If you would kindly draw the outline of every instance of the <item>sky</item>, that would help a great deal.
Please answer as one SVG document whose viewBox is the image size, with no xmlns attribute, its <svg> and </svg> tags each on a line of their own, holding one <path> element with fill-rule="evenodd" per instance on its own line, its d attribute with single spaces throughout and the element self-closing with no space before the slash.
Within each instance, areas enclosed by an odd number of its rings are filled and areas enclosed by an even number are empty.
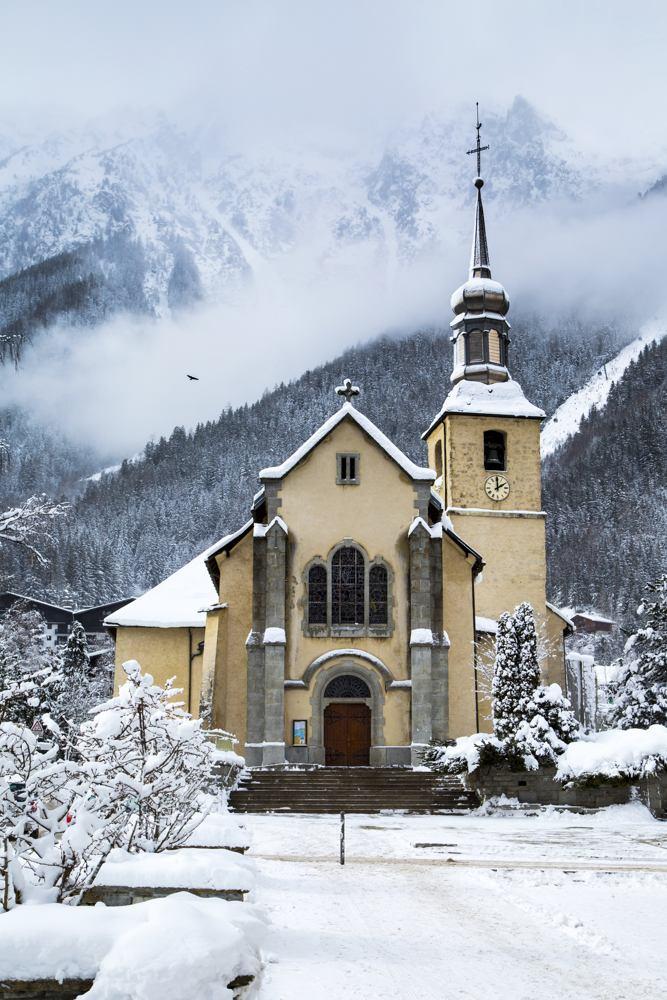
<svg viewBox="0 0 667 1000">
<path fill-rule="evenodd" d="M 621 0 L 477 0 L 473 3 L 441 0 L 177 0 L 5 0 L 0 5 L 0 111 L 12 113 L 18 108 L 41 113 L 96 115 L 122 107 L 168 107 L 194 99 L 219 107 L 240 142 L 273 135 L 319 136 L 323 142 L 351 142 L 441 105 L 478 98 L 483 105 L 508 103 L 520 92 L 566 129 L 579 145 L 608 155 L 643 154 L 665 145 L 663 105 L 667 86 L 667 5 L 661 0 L 642 0 L 640 6 Z"/>
<path fill-rule="evenodd" d="M 0 141 L 4 125 L 37 132 L 89 119 L 123 119 L 157 110 L 191 123 L 195 118 L 251 158 L 255 147 L 306 146 L 354 157 L 370 145 L 380 147 L 388 134 L 432 111 L 447 116 L 460 106 L 505 110 L 519 93 L 557 125 L 577 150 L 603 163 L 630 160 L 647 164 L 648 178 L 667 163 L 667 135 L 663 111 L 667 85 L 667 3 L 644 0 L 639 7 L 624 0 L 476 0 L 475 4 L 428 0 L 163 0 L 0 0 Z M 320 273 L 301 266 L 312 248 L 307 243 L 270 268 L 235 306 L 208 303 L 192 314 L 156 321 L 119 316 L 95 331 L 57 329 L 30 346 L 17 373 L 6 368 L 0 378 L 3 400 L 24 405 L 74 438 L 117 457 L 138 451 L 149 438 L 217 416 L 223 406 L 239 404 L 358 343 L 388 330 L 409 330 L 448 317 L 448 294 L 465 275 L 469 219 L 465 216 L 465 245 L 449 243 L 447 255 L 420 261 L 382 285 L 382 276 L 353 259 L 325 263 Z M 510 224 L 501 223 L 492 205 L 487 210 L 492 251 L 511 298 L 534 295 L 545 314 L 569 304 L 608 317 L 638 289 L 647 311 L 664 307 L 662 261 L 654 256 L 667 223 L 664 208 L 637 207 L 636 187 L 627 193 L 634 206 L 618 203 L 607 211 L 549 207 L 514 213 Z M 185 384 L 183 367 L 205 369 L 201 383 Z"/>
</svg>

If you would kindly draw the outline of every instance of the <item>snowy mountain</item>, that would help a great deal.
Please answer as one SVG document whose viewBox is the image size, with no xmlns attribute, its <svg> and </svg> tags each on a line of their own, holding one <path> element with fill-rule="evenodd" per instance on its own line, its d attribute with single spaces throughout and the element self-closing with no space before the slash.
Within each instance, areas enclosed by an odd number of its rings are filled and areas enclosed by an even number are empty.
<svg viewBox="0 0 667 1000">
<path fill-rule="evenodd" d="M 176 122 L 146 115 L 92 123 L 25 144 L 4 134 L 0 150 L 0 279 L 10 280 L 11 301 L 23 300 L 26 286 L 52 306 L 53 287 L 72 287 L 72 270 L 86 278 L 103 300 L 98 316 L 104 319 L 115 306 L 160 315 L 205 296 L 233 299 L 238 288 L 261 269 L 295 248 L 307 244 L 311 258 L 325 260 L 362 244 L 389 270 L 419 255 L 447 235 L 465 192 L 471 197 L 470 178 L 473 166 L 461 153 L 470 145 L 470 121 L 429 117 L 389 138 L 383 148 L 350 152 L 283 150 L 241 152 L 228 148 L 208 124 Z M 486 116 L 485 139 L 492 145 L 487 160 L 489 198 L 498 197 L 505 209 L 547 198 L 580 196 L 589 183 L 562 135 L 519 97 L 505 114 Z M 79 298 L 86 323 L 97 317 L 81 293 L 72 307 L 66 296 L 48 311 L 47 323 L 64 314 L 69 321 L 76 317 Z M 31 323 L 14 330 L 15 315 L 3 303 L 0 295 L 0 332 L 10 339 L 24 337 Z M 126 287 L 128 256 L 136 282 L 129 296 Z M 48 269 L 48 289 L 41 289 L 44 269 Z"/>
</svg>

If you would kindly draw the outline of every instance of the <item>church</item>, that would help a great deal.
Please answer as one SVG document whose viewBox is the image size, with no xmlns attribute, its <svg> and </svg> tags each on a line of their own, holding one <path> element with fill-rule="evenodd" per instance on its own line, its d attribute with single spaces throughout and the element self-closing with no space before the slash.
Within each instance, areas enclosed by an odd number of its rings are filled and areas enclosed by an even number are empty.
<svg viewBox="0 0 667 1000">
<path fill-rule="evenodd" d="M 340 766 L 415 766 L 425 744 L 491 729 L 490 672 L 498 616 L 525 600 L 533 606 L 543 647 L 543 681 L 565 686 L 564 638 L 573 626 L 546 598 L 545 515 L 541 508 L 540 428 L 544 412 L 528 401 L 510 373 L 509 300 L 503 285 L 492 279 L 482 200 L 483 180 L 478 175 L 470 277 L 451 297 L 452 386 L 436 416 L 424 419 L 428 465 L 417 466 L 364 415 L 361 390 L 346 378 L 336 389 L 338 404 L 327 421 L 280 465 L 263 469 L 247 522 L 150 591 L 106 618 L 116 640 L 116 684 L 123 682 L 122 662 L 135 658 L 160 684 L 174 676 L 188 709 L 214 727 L 234 733 L 249 767 L 301 764 Z"/>
</svg>

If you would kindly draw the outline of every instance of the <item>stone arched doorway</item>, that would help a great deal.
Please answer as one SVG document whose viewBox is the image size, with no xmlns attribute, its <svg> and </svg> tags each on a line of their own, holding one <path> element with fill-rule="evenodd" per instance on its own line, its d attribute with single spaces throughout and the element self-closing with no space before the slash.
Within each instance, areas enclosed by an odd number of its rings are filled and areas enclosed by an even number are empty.
<svg viewBox="0 0 667 1000">
<path fill-rule="evenodd" d="M 367 683 L 355 674 L 340 674 L 329 681 L 323 692 L 323 737 L 326 765 L 343 767 L 370 766 L 371 735 L 371 693 Z"/>
<path fill-rule="evenodd" d="M 384 686 L 375 671 L 350 660 L 342 660 L 318 671 L 311 700 L 312 710 L 312 750 L 315 761 L 330 766 L 371 766 L 377 764 L 378 749 L 384 745 Z"/>
</svg>

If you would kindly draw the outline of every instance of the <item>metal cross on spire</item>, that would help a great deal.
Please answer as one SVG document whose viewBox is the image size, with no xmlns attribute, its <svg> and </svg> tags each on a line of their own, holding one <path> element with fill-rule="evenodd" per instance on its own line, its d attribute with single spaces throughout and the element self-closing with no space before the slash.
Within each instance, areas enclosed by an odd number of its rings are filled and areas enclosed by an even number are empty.
<svg viewBox="0 0 667 1000">
<path fill-rule="evenodd" d="M 340 396 L 345 398 L 346 403 L 352 403 L 353 398 L 360 394 L 360 389 L 352 383 L 351 379 L 344 378 L 342 384 L 336 387 L 335 392 Z"/>
<path fill-rule="evenodd" d="M 479 121 L 479 103 L 476 101 L 476 129 L 477 133 L 476 144 L 474 148 L 467 151 L 467 155 L 476 154 L 477 164 L 477 177 L 481 177 L 481 152 L 485 151 L 489 149 L 489 144 L 482 146 L 480 132 L 483 124 Z"/>
</svg>

